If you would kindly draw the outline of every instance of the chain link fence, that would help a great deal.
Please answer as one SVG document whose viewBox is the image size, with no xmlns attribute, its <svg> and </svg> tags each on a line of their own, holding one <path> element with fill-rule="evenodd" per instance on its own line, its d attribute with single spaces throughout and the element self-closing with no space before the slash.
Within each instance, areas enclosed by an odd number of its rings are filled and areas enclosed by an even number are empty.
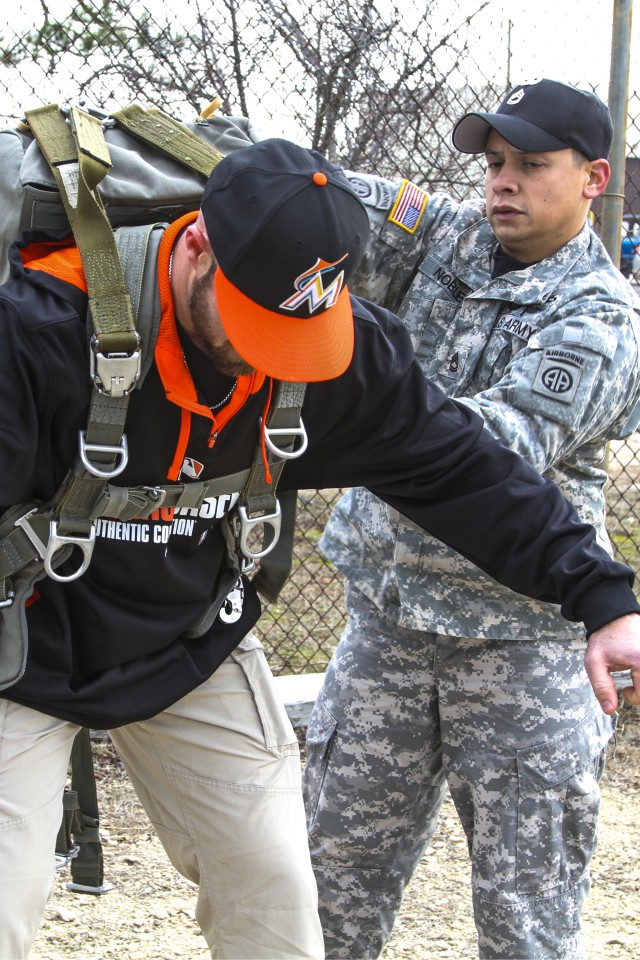
<svg viewBox="0 0 640 960">
<path fill-rule="evenodd" d="M 406 177 L 434 190 L 443 189 L 460 199 L 482 192 L 483 171 L 477 159 L 453 153 L 450 138 L 454 122 L 468 109 L 493 109 L 512 85 L 535 76 L 549 76 L 595 90 L 605 101 L 608 97 L 613 19 L 626 4 L 621 0 L 599 4 L 598 30 L 584 28 L 582 0 L 540 0 L 535 4 L 514 4 L 506 0 L 402 0 L 327 0 L 321 5 L 302 0 L 184 0 L 178 12 L 173 3 L 122 0 L 26 0 L 6 6 L 0 17 L 0 111 L 4 126 L 16 125 L 25 109 L 47 102 L 82 102 L 112 111 L 133 101 L 156 106 L 180 119 L 191 120 L 216 96 L 222 97 L 224 113 L 249 116 L 263 136 L 284 136 L 317 149 L 349 169 Z M 258 630 L 268 648 L 274 673 L 324 669 L 343 625 L 342 583 L 315 546 L 339 491 L 309 491 L 301 494 L 293 576 L 277 604 L 268 604 Z M 609 449 L 609 526 L 617 553 L 640 571 L 640 505 L 636 494 L 640 460 L 640 444 L 637 434 Z M 632 85 L 628 92 L 627 175 L 623 231 L 635 237 L 640 230 L 640 94 Z M 640 23 L 632 26 L 630 77 L 640 77 Z M 640 258 L 636 259 L 630 279 L 640 285 Z"/>
</svg>

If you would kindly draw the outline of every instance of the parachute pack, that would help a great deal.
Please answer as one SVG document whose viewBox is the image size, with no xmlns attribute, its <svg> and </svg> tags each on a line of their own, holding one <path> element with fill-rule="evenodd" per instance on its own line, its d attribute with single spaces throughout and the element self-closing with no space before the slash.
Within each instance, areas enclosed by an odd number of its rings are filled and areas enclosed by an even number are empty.
<svg viewBox="0 0 640 960">
<path fill-rule="evenodd" d="M 169 221 L 198 208 L 205 180 L 220 157 L 260 139 L 251 122 L 243 117 L 227 117 L 217 113 L 218 100 L 209 105 L 195 121 L 181 123 L 155 108 L 146 108 L 133 104 L 111 115 L 101 110 L 49 105 L 27 111 L 24 122 L 0 132 L 0 202 L 4 220 L 0 233 L 0 283 L 8 278 L 7 249 L 22 230 L 31 227 L 55 230 L 68 229 L 69 219 L 59 185 L 61 176 L 73 190 L 71 179 L 75 174 L 71 168 L 65 171 L 64 140 L 73 154 L 73 139 L 80 138 L 80 151 L 90 151 L 98 156 L 99 195 L 111 227 Z M 65 120 L 68 138 L 59 122 Z M 49 157 L 60 169 L 60 173 L 53 169 Z M 43 142 L 43 138 L 53 137 L 53 144 Z"/>
</svg>

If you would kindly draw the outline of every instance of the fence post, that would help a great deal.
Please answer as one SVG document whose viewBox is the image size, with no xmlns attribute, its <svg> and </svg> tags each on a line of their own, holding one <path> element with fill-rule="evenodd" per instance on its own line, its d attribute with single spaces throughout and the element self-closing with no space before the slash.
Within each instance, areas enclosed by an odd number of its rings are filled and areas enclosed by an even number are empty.
<svg viewBox="0 0 640 960">
<path fill-rule="evenodd" d="M 620 265 L 621 228 L 625 193 L 626 143 L 632 12 L 632 0 L 614 0 L 610 69 L 609 106 L 611 112 L 614 132 L 610 157 L 611 179 L 603 197 L 601 238 L 610 256 L 616 266 Z"/>
</svg>

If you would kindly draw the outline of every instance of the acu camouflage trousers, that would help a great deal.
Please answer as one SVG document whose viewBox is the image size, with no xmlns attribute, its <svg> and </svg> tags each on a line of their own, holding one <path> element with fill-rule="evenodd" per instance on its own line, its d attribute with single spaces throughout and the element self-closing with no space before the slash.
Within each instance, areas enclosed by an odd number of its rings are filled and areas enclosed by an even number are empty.
<svg viewBox="0 0 640 960">
<path fill-rule="evenodd" d="M 354 588 L 347 589 L 348 624 L 332 660 L 308 729 L 308 759 L 304 777 L 311 853 L 317 882 L 327 958 L 377 958 L 390 934 L 405 887 L 433 833 L 447 784 L 466 835 L 471 860 L 473 908 L 482 959 L 584 958 L 580 942 L 580 913 L 589 889 L 589 863 L 595 848 L 600 795 L 599 782 L 614 723 L 600 711 L 583 668 L 583 641 L 483 640 L 410 631 L 391 622 Z"/>
</svg>

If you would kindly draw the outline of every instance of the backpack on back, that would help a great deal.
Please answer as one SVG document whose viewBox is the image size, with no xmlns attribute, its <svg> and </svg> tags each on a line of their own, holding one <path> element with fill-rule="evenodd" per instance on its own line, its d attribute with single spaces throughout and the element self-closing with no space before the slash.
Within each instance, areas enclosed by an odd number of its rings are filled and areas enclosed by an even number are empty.
<svg viewBox="0 0 640 960">
<path fill-rule="evenodd" d="M 250 121 L 243 117 L 227 117 L 216 113 L 189 123 L 179 123 L 153 109 L 148 110 L 132 105 L 112 117 L 94 110 L 102 119 L 102 126 L 112 165 L 100 184 L 99 191 L 112 226 L 169 221 L 198 208 L 206 177 L 141 137 L 154 135 L 162 121 L 168 128 L 163 134 L 171 144 L 173 127 L 199 140 L 221 156 L 258 141 L 260 137 Z M 28 124 L 22 122 L 18 128 L 0 130 L 0 208 L 3 212 L 0 234 L 0 283 L 9 278 L 7 250 L 20 232 L 29 227 L 57 230 L 68 229 L 69 222 L 54 174 Z M 138 132 L 133 132 L 133 124 L 125 123 L 126 112 L 133 113 Z M 62 108 L 61 113 L 67 117 L 68 109 Z"/>
</svg>

